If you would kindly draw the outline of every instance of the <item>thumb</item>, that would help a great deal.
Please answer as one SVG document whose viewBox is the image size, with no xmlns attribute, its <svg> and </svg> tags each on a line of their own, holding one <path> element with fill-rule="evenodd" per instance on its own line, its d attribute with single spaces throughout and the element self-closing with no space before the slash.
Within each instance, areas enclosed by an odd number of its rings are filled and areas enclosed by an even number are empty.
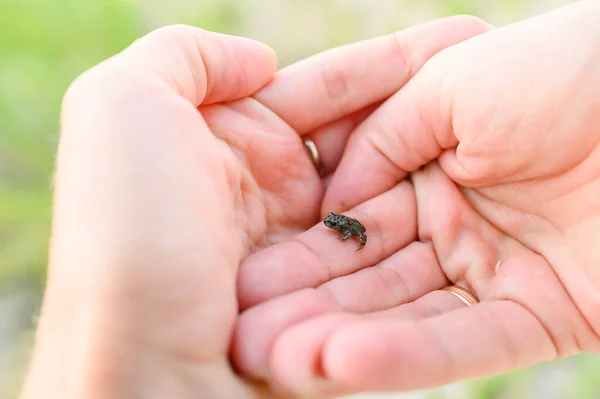
<svg viewBox="0 0 600 399">
<path fill-rule="evenodd" d="M 443 170 L 457 183 L 467 186 L 485 185 L 552 175 L 569 169 L 587 155 L 597 142 L 596 123 L 589 118 L 598 105 L 594 82 L 599 81 L 596 64 L 597 35 L 595 31 L 598 2 L 578 2 L 543 15 L 479 35 L 448 48 L 430 59 L 414 78 L 359 126 L 350 139 L 341 161 L 329 185 L 324 201 L 323 212 L 347 210 L 389 189 L 409 173 L 437 158 Z"/>
<path fill-rule="evenodd" d="M 80 76 L 68 92 L 89 93 L 90 85 L 94 92 L 110 89 L 110 81 L 123 83 L 128 86 L 140 79 L 144 87 L 154 80 L 157 85 L 181 96 L 196 106 L 203 104 L 235 100 L 252 94 L 270 81 L 276 70 L 276 57 L 272 49 L 260 42 L 245 38 L 220 34 L 185 25 L 174 25 L 158 29 L 139 39 L 121 53 L 102 63 Z M 127 88 L 117 84 L 120 91 Z"/>
<path fill-rule="evenodd" d="M 452 129 L 451 114 L 445 108 L 443 93 L 440 89 L 448 71 L 448 63 L 439 62 L 441 56 L 447 59 L 445 51 L 433 57 L 401 90 L 391 97 L 365 120 L 350 137 L 341 160 L 328 186 L 323 203 L 322 213 L 346 211 L 390 189 L 412 172 L 438 157 L 444 149 L 456 146 L 457 142 Z"/>
<path fill-rule="evenodd" d="M 453 91 L 443 89 L 448 75 L 461 62 L 461 57 L 456 57 L 457 50 L 473 40 L 485 35 L 486 26 L 474 19 L 466 19 L 459 28 L 466 33 L 457 39 L 455 44 L 442 50 L 434 55 L 423 65 L 418 65 L 418 71 L 410 81 L 368 117 L 355 131 L 349 139 L 341 160 L 328 186 L 323 203 L 322 214 L 345 211 L 389 189 L 413 171 L 439 156 L 443 148 L 451 148 L 457 144 L 452 127 L 451 102 Z"/>
</svg>

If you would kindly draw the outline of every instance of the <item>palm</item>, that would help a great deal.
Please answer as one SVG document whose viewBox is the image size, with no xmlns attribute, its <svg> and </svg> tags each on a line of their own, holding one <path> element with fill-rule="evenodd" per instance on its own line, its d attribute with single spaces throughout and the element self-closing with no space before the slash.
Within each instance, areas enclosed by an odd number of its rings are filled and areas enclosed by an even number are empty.
<svg viewBox="0 0 600 399">
<path fill-rule="evenodd" d="M 233 103 L 201 106 L 200 110 L 208 126 L 216 137 L 227 145 L 222 161 L 225 168 L 231 176 L 230 183 L 231 194 L 235 199 L 235 210 L 236 226 L 240 229 L 239 236 L 243 241 L 246 249 L 251 251 L 258 247 L 264 247 L 288 238 L 299 231 L 304 230 L 316 222 L 323 193 L 323 184 L 305 149 L 299 134 L 285 123 L 273 112 L 252 98 L 246 98 Z"/>
<path fill-rule="evenodd" d="M 503 320 L 489 319 L 487 323 L 496 329 L 496 333 L 509 340 L 518 339 L 517 347 L 539 345 L 536 349 L 521 352 L 525 364 L 549 360 L 558 356 L 566 356 L 597 347 L 599 341 L 580 309 L 581 303 L 577 302 L 566 287 L 570 282 L 584 279 L 580 260 L 574 253 L 559 260 L 552 253 L 548 253 L 538 246 L 536 233 L 523 235 L 524 231 L 536 231 L 526 221 L 536 225 L 539 234 L 548 227 L 547 223 L 527 212 L 518 210 L 517 203 L 539 204 L 544 193 L 544 182 L 508 182 L 477 188 L 468 188 L 453 181 L 435 162 L 412 176 L 419 203 L 420 239 L 432 242 L 443 273 L 452 282 L 466 286 L 488 305 L 504 301 L 513 309 L 504 315 L 497 313 Z M 494 344 L 500 346 L 496 354 L 510 355 L 511 345 L 505 339 Z M 513 325 L 514 331 L 509 330 L 506 323 L 515 323 L 511 318 L 518 319 L 519 313 L 529 319 L 529 324 Z M 515 367 L 514 361 L 506 360 L 507 369 Z M 564 264 L 569 264 L 569 274 L 565 273 Z M 490 365 L 495 371 L 498 365 Z"/>
<path fill-rule="evenodd" d="M 354 244 L 338 242 L 335 234 L 321 224 L 287 242 L 271 247 L 248 258 L 241 267 L 241 301 L 246 311 L 239 322 L 234 348 L 234 357 L 242 370 L 254 377 L 270 377 L 310 396 L 321 388 L 305 383 L 305 378 L 329 377 L 339 387 L 347 389 L 415 389 L 430 384 L 432 376 L 424 371 L 434 369 L 435 384 L 452 381 L 462 375 L 483 375 L 574 354 L 585 348 L 597 348 L 600 343 L 547 259 L 500 230 L 474 209 L 470 201 L 482 192 L 457 185 L 435 163 L 412 175 L 412 183 L 405 182 L 347 212 L 366 224 L 370 242 L 362 253 L 354 253 Z M 452 283 L 460 284 L 479 294 L 482 304 L 470 310 L 450 294 L 438 290 Z M 329 351 L 324 350 L 332 336 L 354 327 L 353 336 Z M 438 342 L 434 335 L 450 331 L 453 346 Z M 451 363 L 461 364 L 461 369 L 451 372 Z M 401 323 L 423 319 L 423 324 Z M 466 352 L 466 364 L 461 357 L 461 351 Z M 489 186 L 485 191 L 505 188 Z M 505 205 L 489 202 L 492 207 Z"/>
</svg>

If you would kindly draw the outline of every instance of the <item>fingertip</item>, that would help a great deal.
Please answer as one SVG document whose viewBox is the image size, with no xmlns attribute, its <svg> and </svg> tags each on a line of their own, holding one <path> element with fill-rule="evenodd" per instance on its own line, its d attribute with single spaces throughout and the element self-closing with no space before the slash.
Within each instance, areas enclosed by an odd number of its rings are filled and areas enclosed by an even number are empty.
<svg viewBox="0 0 600 399">
<path fill-rule="evenodd" d="M 206 32 L 213 37 L 220 48 L 214 50 L 215 55 L 206 53 L 206 72 L 210 81 L 202 104 L 208 104 L 225 101 L 230 101 L 252 95 L 268 84 L 273 78 L 277 69 L 277 58 L 274 50 L 269 46 L 254 39 L 211 32 Z"/>
<path fill-rule="evenodd" d="M 461 14 L 449 17 L 448 19 L 459 26 L 471 37 L 479 34 L 484 33 L 492 29 L 491 25 L 481 18 L 477 16 L 469 14 Z"/>
<path fill-rule="evenodd" d="M 398 331 L 389 332 L 385 327 L 387 323 L 377 322 L 364 322 L 347 326 L 338 330 L 324 343 L 322 351 L 322 362 L 323 372 L 326 378 L 340 385 L 356 390 L 383 390 L 396 389 L 403 384 L 397 380 L 406 374 L 411 363 L 410 352 L 400 353 L 397 349 L 403 347 L 396 342 L 402 338 Z M 410 343 L 406 342 L 406 347 L 412 347 Z"/>
<path fill-rule="evenodd" d="M 256 53 L 262 53 L 262 55 L 267 64 L 274 73 L 277 68 L 277 56 L 275 51 L 272 47 L 265 43 L 255 39 L 246 37 L 236 36 L 228 36 L 230 37 L 238 39 L 247 43 L 249 47 L 254 47 Z"/>
<path fill-rule="evenodd" d="M 438 158 L 439 167 L 455 182 L 460 185 L 468 187 L 475 187 L 484 184 L 489 184 L 496 183 L 504 171 L 497 165 L 477 157 L 470 158 L 466 157 L 459 158 L 459 154 L 457 154 L 457 148 L 451 148 L 442 152 Z"/>
<path fill-rule="evenodd" d="M 264 74 L 263 79 L 264 83 L 252 91 L 254 92 L 261 88 L 271 81 L 277 70 L 278 61 L 275 50 L 268 45 L 255 39 L 243 37 L 229 36 L 231 38 L 235 40 L 239 40 L 241 45 L 245 47 L 250 59 L 248 62 L 244 63 L 244 65 L 250 65 L 260 71 Z"/>
<path fill-rule="evenodd" d="M 346 313 L 330 313 L 302 323 L 281 334 L 273 346 L 270 362 L 271 375 L 275 384 L 284 392 L 292 392 L 313 398 L 316 394 L 322 394 L 326 391 L 338 393 L 340 385 L 324 376 L 321 360 L 322 354 L 322 347 L 328 336 L 337 329 L 354 321 L 358 316 Z"/>
<path fill-rule="evenodd" d="M 232 360 L 241 373 L 252 378 L 265 378 L 270 374 L 269 367 L 269 360 L 275 344 L 279 340 L 279 336 L 294 325 L 303 321 L 330 312 L 338 311 L 337 305 L 328 299 L 327 295 L 322 291 L 318 291 L 311 289 L 303 289 L 275 299 L 262 303 L 243 312 L 239 318 L 232 342 Z M 291 345 L 289 350 L 293 351 L 295 345 Z M 289 343 L 293 344 L 297 340 L 293 339 Z"/>
<path fill-rule="evenodd" d="M 254 317 L 253 308 L 247 312 L 243 313 L 239 318 L 231 340 L 230 357 L 232 364 L 236 371 L 242 375 L 252 378 L 265 378 L 268 374 L 267 361 L 266 361 L 269 348 L 269 341 L 263 339 L 255 333 L 257 329 L 257 323 L 263 321 L 259 309 L 257 312 L 259 317 Z"/>
</svg>

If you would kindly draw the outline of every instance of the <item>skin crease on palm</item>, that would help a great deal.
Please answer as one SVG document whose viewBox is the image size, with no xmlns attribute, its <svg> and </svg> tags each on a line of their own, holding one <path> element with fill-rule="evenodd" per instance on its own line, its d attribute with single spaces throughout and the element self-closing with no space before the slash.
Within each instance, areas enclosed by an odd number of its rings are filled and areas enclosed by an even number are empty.
<svg viewBox="0 0 600 399">
<path fill-rule="evenodd" d="M 295 240 L 303 244 L 281 243 L 247 259 L 240 268 L 240 296 L 243 309 L 234 341 L 234 360 L 241 371 L 255 378 L 266 378 L 281 389 L 304 393 L 423 388 L 474 376 L 492 374 L 587 351 L 600 353 L 600 241 L 600 148 L 600 99 L 596 93 L 600 83 L 600 35 L 597 29 L 600 2 L 585 1 L 509 26 L 500 28 L 444 50 L 428 61 L 412 80 L 365 119 L 351 135 L 339 165 L 328 186 L 321 213 L 344 212 L 366 224 L 370 242 L 359 258 L 340 243 L 333 252 L 324 242 L 322 227 L 317 226 Z M 482 303 L 470 308 L 437 290 L 448 284 L 458 284 L 474 292 Z"/>
<path fill-rule="evenodd" d="M 57 169 L 54 222 L 48 281 L 32 365 L 22 398 L 69 397 L 184 397 L 249 398 L 268 397 L 263 380 L 278 390 L 315 397 L 362 390 L 420 388 L 511 369 L 585 351 L 599 351 L 600 311 L 600 272 L 596 266 L 598 175 L 597 130 L 598 36 L 595 27 L 600 5 L 589 1 L 485 34 L 489 27 L 475 18 L 461 17 L 432 22 L 392 35 L 328 51 L 277 72 L 273 52 L 257 42 L 209 33 L 188 27 L 171 27 L 153 33 L 81 77 L 65 96 Z M 342 243 L 318 218 L 331 211 L 343 212 L 365 224 L 370 240 L 362 252 L 355 253 L 353 243 Z M 303 147 L 300 134 L 312 136 L 322 155 L 327 175 L 320 180 Z M 483 302 L 467 309 L 453 294 L 438 290 L 454 282 L 471 289 Z"/>
</svg>

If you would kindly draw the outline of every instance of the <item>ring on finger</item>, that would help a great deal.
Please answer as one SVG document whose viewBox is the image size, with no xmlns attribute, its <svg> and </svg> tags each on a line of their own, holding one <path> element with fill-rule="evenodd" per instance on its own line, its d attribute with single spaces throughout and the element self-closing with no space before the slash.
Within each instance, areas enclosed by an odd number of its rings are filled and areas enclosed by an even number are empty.
<svg viewBox="0 0 600 399">
<path fill-rule="evenodd" d="M 471 306 L 475 304 L 479 303 L 479 301 L 472 293 L 465 289 L 459 286 L 455 285 L 445 287 L 441 289 L 444 291 L 448 291 L 454 295 L 464 303 L 468 306 Z"/>
<path fill-rule="evenodd" d="M 315 143 L 309 136 L 303 139 L 304 144 L 317 171 L 321 176 L 323 172 L 323 166 L 320 154 L 318 149 Z"/>
</svg>

